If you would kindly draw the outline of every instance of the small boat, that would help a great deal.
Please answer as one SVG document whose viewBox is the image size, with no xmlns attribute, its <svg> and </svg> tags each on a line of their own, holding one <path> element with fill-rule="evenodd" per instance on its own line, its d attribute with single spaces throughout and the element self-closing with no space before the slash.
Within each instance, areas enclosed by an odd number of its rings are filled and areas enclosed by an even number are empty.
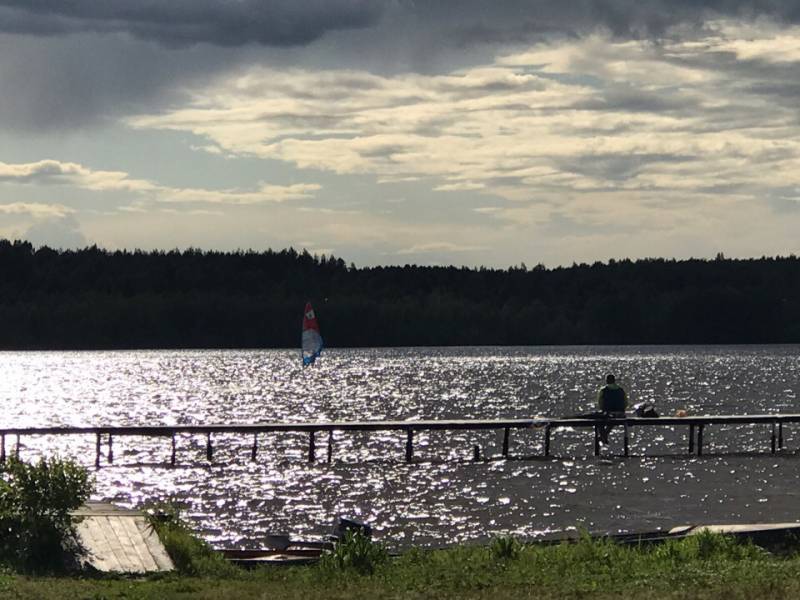
<svg viewBox="0 0 800 600">
<path fill-rule="evenodd" d="M 358 531 L 368 538 L 372 537 L 372 527 L 351 518 L 339 517 L 335 523 L 332 533 L 319 540 L 294 540 L 289 535 L 281 534 L 274 534 L 265 536 L 262 541 L 263 547 L 259 549 L 248 550 L 230 549 L 219 550 L 227 561 L 243 567 L 254 567 L 267 564 L 282 565 L 297 565 L 310 564 L 318 561 L 324 552 L 333 550 L 336 542 L 344 538 L 346 531 Z"/>
<path fill-rule="evenodd" d="M 307 302 L 305 306 L 302 328 L 301 345 L 301 354 L 304 367 L 311 365 L 320 355 L 324 346 L 318 322 L 313 308 L 310 302 Z"/>
<path fill-rule="evenodd" d="M 301 541 L 292 541 L 287 538 L 286 543 L 270 543 L 266 540 L 268 547 L 250 550 L 226 549 L 219 551 L 227 561 L 242 567 L 255 567 L 266 564 L 281 565 L 298 565 L 311 564 L 318 561 L 325 550 L 333 549 L 333 544 L 329 542 Z M 271 539 L 284 536 L 267 536 Z"/>
</svg>

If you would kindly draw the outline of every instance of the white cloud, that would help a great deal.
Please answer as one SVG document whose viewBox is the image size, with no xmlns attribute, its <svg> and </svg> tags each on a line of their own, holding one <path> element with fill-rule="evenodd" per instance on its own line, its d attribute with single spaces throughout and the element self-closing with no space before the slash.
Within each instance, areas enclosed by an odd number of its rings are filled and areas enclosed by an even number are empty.
<svg viewBox="0 0 800 600">
<path fill-rule="evenodd" d="M 11 215 L 25 215 L 37 218 L 62 218 L 75 212 L 72 208 L 59 204 L 15 202 L 11 203 L 0 204 L 0 214 Z"/>
<path fill-rule="evenodd" d="M 439 185 L 432 189 L 436 191 L 464 191 L 485 189 L 486 185 L 483 183 L 475 183 L 467 181 L 462 182 Z"/>
<path fill-rule="evenodd" d="M 95 191 L 121 190 L 126 191 L 152 191 L 157 187 L 148 181 L 130 179 L 126 173 L 115 171 L 94 171 L 76 163 L 64 162 L 53 160 L 42 160 L 34 163 L 11 164 L 0 162 L 0 182 L 7 183 L 17 183 L 47 185 L 69 185 Z"/>
<path fill-rule="evenodd" d="M 257 190 L 251 191 L 236 190 L 232 189 L 224 190 L 160 188 L 157 196 L 158 202 L 177 203 L 207 203 L 214 204 L 247 205 L 303 199 L 311 197 L 322 187 L 316 184 L 294 184 L 289 186 L 267 185 L 261 185 Z"/>
<path fill-rule="evenodd" d="M 33 185 L 53 185 L 68 186 L 98 192 L 122 191 L 145 197 L 151 201 L 165 203 L 197 203 L 243 205 L 280 202 L 310 198 L 320 189 L 321 185 L 303 183 L 283 186 L 279 185 L 262 184 L 255 190 L 225 189 L 179 188 L 159 185 L 149 181 L 130 177 L 127 173 L 118 171 L 96 171 L 76 163 L 47 160 L 30 163 L 12 164 L 0 162 L 0 183 L 11 183 Z M 121 209 L 130 212 L 143 210 L 143 203 L 139 202 Z"/>
<path fill-rule="evenodd" d="M 578 39 L 563 39 L 498 57 L 494 63 L 440 75 L 405 74 L 385 76 L 349 70 L 252 69 L 192 91 L 192 105 L 157 115 L 144 115 L 129 121 L 134 127 L 190 131 L 229 154 L 281 160 L 299 167 L 325 170 L 341 174 L 371 174 L 378 182 L 429 181 L 431 190 L 445 192 L 469 191 L 502 197 L 522 204 L 491 214 L 521 224 L 541 224 L 557 216 L 598 225 L 618 217 L 629 224 L 671 219 L 674 211 L 686 213 L 686 200 L 720 210 L 712 201 L 717 195 L 743 197 L 756 203 L 786 187 L 800 185 L 800 129 L 795 108 L 774 103 L 768 92 L 758 91 L 768 73 L 742 70 L 740 62 L 755 57 L 800 65 L 800 29 L 764 24 L 743 31 L 728 24 L 712 24 L 704 36 L 656 41 L 620 41 L 598 34 Z M 710 59 L 722 52 L 734 53 L 738 60 L 731 64 Z"/>
<path fill-rule="evenodd" d="M 731 21 L 721 21 L 709 23 L 707 28 L 714 33 L 691 48 L 707 53 L 730 52 L 736 56 L 737 60 L 744 61 L 756 60 L 771 63 L 793 63 L 800 62 L 800 26 L 781 26 L 760 19 L 758 22 L 749 24 Z M 675 52 L 681 54 L 679 47 Z"/>
</svg>

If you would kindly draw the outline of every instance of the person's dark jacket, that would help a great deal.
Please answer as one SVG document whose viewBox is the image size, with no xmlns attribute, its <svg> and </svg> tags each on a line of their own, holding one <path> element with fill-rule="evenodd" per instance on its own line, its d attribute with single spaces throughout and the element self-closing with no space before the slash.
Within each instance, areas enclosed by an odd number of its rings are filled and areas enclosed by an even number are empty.
<svg viewBox="0 0 800 600">
<path fill-rule="evenodd" d="M 628 405 L 628 401 L 627 396 L 623 388 L 615 384 L 608 384 L 600 389 L 598 393 L 598 406 L 601 411 L 609 413 L 624 413 Z"/>
</svg>

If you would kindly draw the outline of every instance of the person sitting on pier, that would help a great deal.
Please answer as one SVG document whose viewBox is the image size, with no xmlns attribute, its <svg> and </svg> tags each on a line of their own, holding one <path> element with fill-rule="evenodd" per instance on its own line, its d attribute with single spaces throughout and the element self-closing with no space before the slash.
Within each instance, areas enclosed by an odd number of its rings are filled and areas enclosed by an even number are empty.
<svg viewBox="0 0 800 600">
<path fill-rule="evenodd" d="M 597 398 L 600 411 L 608 418 L 623 418 L 628 404 L 627 396 L 624 389 L 615 383 L 615 376 L 609 373 L 606 378 L 606 385 L 599 390 Z M 603 444 L 608 444 L 608 434 L 614 425 L 601 425 L 599 428 L 600 439 Z"/>
</svg>

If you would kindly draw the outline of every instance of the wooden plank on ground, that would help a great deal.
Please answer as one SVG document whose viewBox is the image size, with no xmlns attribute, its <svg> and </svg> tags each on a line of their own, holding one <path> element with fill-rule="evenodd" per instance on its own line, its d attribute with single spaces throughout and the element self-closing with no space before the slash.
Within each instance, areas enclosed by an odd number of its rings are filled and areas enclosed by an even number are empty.
<svg viewBox="0 0 800 600">
<path fill-rule="evenodd" d="M 123 554 L 122 565 L 126 572 L 146 572 L 145 566 L 135 548 L 135 544 L 131 539 L 122 521 L 130 519 L 131 517 L 112 516 L 114 517 L 107 517 L 110 529 L 116 537 L 117 541 L 117 548 L 119 553 Z"/>
<path fill-rule="evenodd" d="M 144 519 L 137 519 L 135 523 L 140 532 L 145 543 L 145 545 L 160 571 L 171 571 L 175 569 L 174 565 L 164 546 L 161 542 L 154 528 Z"/>
<path fill-rule="evenodd" d="M 72 513 L 80 519 L 76 526 L 76 531 L 80 542 L 87 552 L 81 561 L 86 565 L 103 572 L 142 573 L 173 570 L 174 566 L 155 532 L 142 513 L 107 504 L 91 503 Z"/>
<path fill-rule="evenodd" d="M 109 520 L 114 517 L 104 516 L 96 517 L 96 519 L 100 526 L 99 529 L 101 531 L 110 547 L 116 563 L 115 571 L 122 572 L 126 572 L 125 566 L 126 562 L 125 552 L 121 547 L 115 531 L 113 529 Z"/>
<path fill-rule="evenodd" d="M 100 524 L 94 519 L 89 519 L 83 518 L 76 526 L 76 532 L 79 542 L 85 553 L 81 558 L 80 562 L 86 566 L 90 566 L 100 571 L 107 572 L 114 571 L 116 566 L 114 556 L 109 545 L 100 529 Z"/>
<path fill-rule="evenodd" d="M 157 571 L 160 569 L 149 551 L 145 541 L 136 523 L 139 519 L 144 522 L 144 517 L 139 517 L 133 516 L 131 517 L 121 517 L 118 520 L 123 529 L 128 540 L 130 540 L 132 547 L 145 572 Z"/>
</svg>

